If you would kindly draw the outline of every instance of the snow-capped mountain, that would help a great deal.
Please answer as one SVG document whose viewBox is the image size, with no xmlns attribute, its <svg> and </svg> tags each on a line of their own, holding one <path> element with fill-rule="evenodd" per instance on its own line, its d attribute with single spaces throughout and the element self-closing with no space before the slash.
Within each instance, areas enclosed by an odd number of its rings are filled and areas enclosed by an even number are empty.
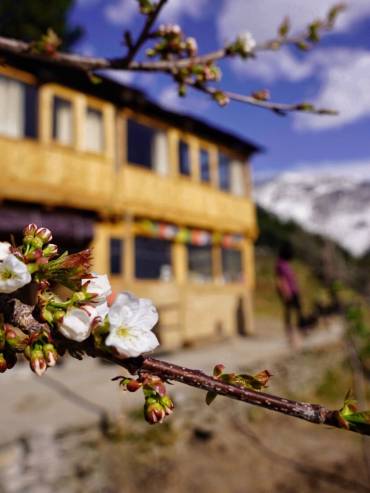
<svg viewBox="0 0 370 493">
<path fill-rule="evenodd" d="M 309 169 L 305 168 L 293 171 L 285 172 L 271 179 L 255 184 L 255 196 L 257 203 L 283 220 L 293 220 L 309 231 L 321 234 L 331 238 L 356 256 L 360 256 L 370 249 L 370 161 L 368 166 L 327 167 Z"/>
</svg>

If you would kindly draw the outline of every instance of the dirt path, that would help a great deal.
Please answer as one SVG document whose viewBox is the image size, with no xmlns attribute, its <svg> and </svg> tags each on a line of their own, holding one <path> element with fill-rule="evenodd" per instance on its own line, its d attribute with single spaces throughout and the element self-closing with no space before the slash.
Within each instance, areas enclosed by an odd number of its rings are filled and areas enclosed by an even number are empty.
<svg viewBox="0 0 370 493">
<path fill-rule="evenodd" d="M 1 386 L 1 422 L 0 426 L 1 440 L 0 444 L 34 431 L 33 424 L 51 432 L 75 426 L 97 423 L 99 409 L 104 409 L 113 415 L 118 415 L 123 409 L 130 409 L 140 406 L 142 396 L 134 395 L 122 395 L 115 384 L 108 380 L 121 373 L 121 369 L 87 358 L 82 362 L 70 359 L 62 366 L 49 371 L 47 375 L 40 379 L 30 372 L 27 366 L 20 366 L 0 376 Z M 281 332 L 275 329 L 269 321 L 260 320 L 261 328 L 257 336 L 250 338 L 235 338 L 205 346 L 180 351 L 174 354 L 161 355 L 162 359 L 211 372 L 215 364 L 222 362 L 231 370 L 243 370 L 268 364 L 291 353 Z M 329 327 L 317 331 L 304 341 L 304 348 L 318 348 L 339 340 L 342 331 L 340 323 L 333 321 Z M 198 391 L 181 385 L 177 385 L 172 388 L 172 393 L 177 401 L 184 400 L 189 393 Z M 96 404 L 96 410 L 87 407 L 66 395 L 69 389 L 74 393 Z"/>
</svg>

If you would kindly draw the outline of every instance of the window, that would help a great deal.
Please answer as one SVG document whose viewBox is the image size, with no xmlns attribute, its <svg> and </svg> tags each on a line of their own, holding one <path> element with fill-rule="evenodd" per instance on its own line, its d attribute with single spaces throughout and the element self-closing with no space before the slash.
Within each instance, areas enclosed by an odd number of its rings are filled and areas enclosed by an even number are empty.
<svg viewBox="0 0 370 493">
<path fill-rule="evenodd" d="M 205 182 L 209 182 L 210 180 L 210 171 L 209 154 L 207 150 L 201 149 L 200 152 L 200 175 L 201 181 Z"/>
<path fill-rule="evenodd" d="M 155 279 L 170 280 L 171 276 L 171 243 L 167 240 L 157 239 L 138 236 L 135 239 L 135 275 L 137 279 Z"/>
<path fill-rule="evenodd" d="M 233 194 L 239 196 L 246 196 L 246 185 L 245 180 L 244 165 L 241 161 L 233 160 L 230 164 L 230 189 Z"/>
<path fill-rule="evenodd" d="M 224 280 L 227 282 L 240 282 L 242 279 L 242 260 L 241 251 L 236 249 L 230 249 L 222 248 L 222 269 Z"/>
<path fill-rule="evenodd" d="M 68 100 L 62 98 L 58 96 L 54 96 L 53 101 L 53 131 L 52 135 L 54 140 L 63 145 L 69 145 L 69 146 L 73 144 L 73 114 L 72 103 Z"/>
<path fill-rule="evenodd" d="M 190 156 L 189 149 L 189 145 L 185 142 L 182 140 L 180 140 L 178 146 L 179 164 L 179 168 L 180 174 L 186 176 L 190 176 L 191 174 Z"/>
<path fill-rule="evenodd" d="M 89 107 L 88 106 L 86 111 L 85 134 L 85 149 L 88 151 L 99 153 L 103 152 L 104 148 L 104 134 L 103 115 L 102 111 Z"/>
<path fill-rule="evenodd" d="M 230 160 L 228 156 L 220 152 L 218 155 L 218 162 L 219 186 L 221 190 L 228 191 L 230 190 Z"/>
<path fill-rule="evenodd" d="M 166 132 L 157 130 L 147 125 L 142 124 L 128 118 L 127 125 L 127 159 L 130 164 L 154 170 L 161 175 L 167 175 L 169 167 L 168 152 L 168 145 Z"/>
<path fill-rule="evenodd" d="M 0 75 L 0 134 L 12 137 L 22 137 L 37 138 L 37 109 L 38 105 L 37 96 L 37 91 L 36 87 L 2 75 Z"/>
<path fill-rule="evenodd" d="M 199 282 L 203 282 L 212 280 L 213 276 L 212 271 L 212 246 L 202 246 L 188 245 L 188 266 L 189 276 L 191 280 Z"/>
<path fill-rule="evenodd" d="M 119 238 L 110 238 L 110 274 L 117 275 L 122 274 L 123 270 L 123 240 Z"/>
</svg>

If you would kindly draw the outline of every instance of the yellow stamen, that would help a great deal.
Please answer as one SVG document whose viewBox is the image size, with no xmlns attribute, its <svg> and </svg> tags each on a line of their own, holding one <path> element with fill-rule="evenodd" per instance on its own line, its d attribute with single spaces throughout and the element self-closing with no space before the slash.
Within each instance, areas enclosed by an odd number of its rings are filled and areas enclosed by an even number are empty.
<svg viewBox="0 0 370 493">
<path fill-rule="evenodd" d="M 121 337 L 127 337 L 129 334 L 129 329 L 123 326 L 121 327 L 117 330 L 117 335 Z"/>
</svg>

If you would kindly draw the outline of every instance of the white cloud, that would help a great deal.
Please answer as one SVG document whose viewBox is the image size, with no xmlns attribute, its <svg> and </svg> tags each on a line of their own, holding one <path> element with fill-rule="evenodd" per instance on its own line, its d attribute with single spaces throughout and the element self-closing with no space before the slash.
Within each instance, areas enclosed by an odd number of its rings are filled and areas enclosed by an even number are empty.
<svg viewBox="0 0 370 493">
<path fill-rule="evenodd" d="M 159 20 L 163 22 L 170 22 L 175 23 L 179 22 L 182 17 L 187 16 L 193 18 L 201 18 L 206 12 L 206 7 L 209 0 L 196 0 L 191 1 L 177 0 L 170 0 L 163 10 L 160 15 Z M 108 21 L 114 24 L 119 24 L 123 26 L 129 25 L 134 19 L 138 11 L 138 5 L 136 0 L 117 0 L 113 3 L 111 3 L 105 7 L 104 13 Z M 93 1 L 91 0 L 81 0 L 84 1 Z"/>
<path fill-rule="evenodd" d="M 353 122 L 359 119 L 370 115 L 370 93 L 369 89 L 370 79 L 370 51 L 360 50 L 350 50 L 339 60 L 331 61 L 331 57 L 328 55 L 328 64 L 323 67 L 321 75 L 321 83 L 319 91 L 317 95 L 312 101 L 316 106 L 321 107 L 334 108 L 339 111 L 339 116 L 324 116 L 316 117 L 312 115 L 298 114 L 295 117 L 296 128 L 317 130 L 339 126 Z M 345 50 L 339 50 L 343 53 Z"/>
<path fill-rule="evenodd" d="M 285 48 L 277 52 L 260 53 L 257 59 L 248 61 L 234 60 L 231 65 L 237 74 L 252 77 L 270 84 L 280 80 L 295 82 L 301 81 L 314 76 L 319 85 L 318 93 L 311 101 L 318 106 L 335 109 L 340 112 L 340 116 L 319 116 L 304 114 L 297 114 L 294 120 L 296 129 L 306 129 L 315 130 L 341 126 L 355 121 L 370 114 L 370 92 L 368 88 L 370 79 L 370 51 L 346 48 L 319 48 L 299 58 L 292 50 Z M 313 19 L 324 16 L 330 7 L 334 4 L 334 0 L 311 0 L 307 2 L 295 0 L 235 0 L 231 1 L 225 0 L 218 21 L 219 38 L 223 42 L 234 39 L 237 33 L 249 30 L 259 42 L 275 36 L 277 26 L 282 18 L 288 14 L 295 29 L 299 30 L 303 28 Z M 370 15 L 370 2 L 366 0 L 352 0 L 347 10 L 339 18 L 336 30 L 345 30 L 351 28 L 357 22 Z"/>
<path fill-rule="evenodd" d="M 105 70 L 101 72 L 107 77 L 119 83 L 124 85 L 128 84 L 132 84 L 135 78 L 135 74 L 134 72 L 119 70 Z"/>
<path fill-rule="evenodd" d="M 126 26 L 132 22 L 134 18 L 138 11 L 138 5 L 136 0 L 118 0 L 114 3 L 111 3 L 104 8 L 104 14 L 107 20 L 113 24 L 121 24 L 124 26 Z"/>
<path fill-rule="evenodd" d="M 311 75 L 314 68 L 312 64 L 303 61 L 294 56 L 286 47 L 277 52 L 267 52 L 261 53 L 257 59 L 247 60 L 236 59 L 232 60 L 232 66 L 237 73 L 243 77 L 247 76 L 256 78 L 268 83 L 272 83 L 280 79 L 288 80 L 293 82 L 302 80 Z"/>
<path fill-rule="evenodd" d="M 194 110 L 192 112 L 205 114 L 203 113 L 209 108 L 210 104 L 214 104 L 212 101 L 203 95 L 199 95 L 196 93 L 191 93 L 184 97 L 179 97 L 177 91 L 177 87 L 173 85 L 168 85 L 160 92 L 157 99 L 160 104 L 170 110 L 177 111 L 183 111 L 187 112 L 190 109 Z"/>
<path fill-rule="evenodd" d="M 318 130 L 332 128 L 351 123 L 359 119 L 370 115 L 370 51 L 362 49 L 340 48 L 322 48 L 312 51 L 303 58 L 299 58 L 286 48 L 277 53 L 266 52 L 261 54 L 258 59 L 245 62 L 238 60 L 233 61 L 232 67 L 242 77 L 246 76 L 255 78 L 269 84 L 282 80 L 293 82 L 298 82 L 314 76 L 319 86 L 316 96 L 307 98 L 318 107 L 334 109 L 340 113 L 336 116 L 320 116 L 309 114 L 295 114 L 294 118 L 295 128 L 299 130 Z"/>
<path fill-rule="evenodd" d="M 233 0 L 224 0 L 218 20 L 219 37 L 221 42 L 229 41 L 235 38 L 237 34 L 246 30 L 251 32 L 257 41 L 263 41 L 269 39 L 275 35 L 277 27 L 283 18 L 287 15 L 290 17 L 294 30 L 299 30 L 305 27 L 311 21 L 319 17 L 325 16 L 329 9 L 336 3 L 334 0 Z M 351 0 L 347 9 L 338 19 L 337 28 L 341 30 L 348 29 L 356 22 L 363 19 L 366 16 L 370 15 L 370 4 L 369 0 Z"/>
</svg>

